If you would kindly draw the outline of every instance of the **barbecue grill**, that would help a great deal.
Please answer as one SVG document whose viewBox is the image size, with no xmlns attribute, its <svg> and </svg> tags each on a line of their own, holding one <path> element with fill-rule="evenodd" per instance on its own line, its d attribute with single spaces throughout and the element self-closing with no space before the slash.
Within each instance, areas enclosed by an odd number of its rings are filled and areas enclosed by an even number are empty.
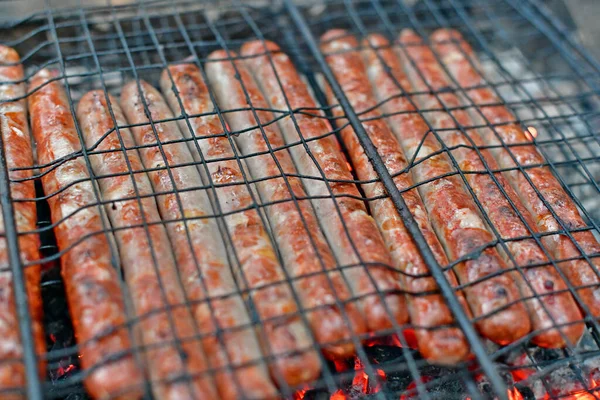
<svg viewBox="0 0 600 400">
<path fill-rule="evenodd" d="M 489 87 L 496 91 L 528 131 L 556 177 L 576 202 L 591 231 L 600 233 L 600 134 L 600 65 L 572 36 L 566 26 L 539 0 L 344 0 L 308 1 L 274 0 L 206 2 L 187 0 L 149 0 L 132 3 L 113 1 L 101 6 L 81 0 L 77 7 L 57 8 L 52 0 L 44 10 L 0 26 L 0 43 L 14 47 L 21 55 L 27 78 L 43 67 L 57 68 L 68 92 L 72 112 L 83 93 L 98 88 L 117 96 L 125 81 L 144 79 L 157 87 L 160 74 L 165 67 L 190 57 L 194 63 L 205 64 L 208 54 L 217 49 L 237 50 L 247 39 L 274 40 L 290 55 L 323 107 L 317 111 L 326 113 L 335 128 L 329 135 L 339 135 L 339 121 L 332 117 L 331 106 L 342 108 L 427 263 L 433 276 L 471 347 L 474 358 L 451 368 L 431 365 L 415 350 L 413 327 L 410 323 L 369 337 L 353 336 L 358 355 L 353 359 L 330 361 L 322 357 L 322 375 L 317 381 L 296 388 L 277 380 L 281 397 L 293 399 L 421 398 L 426 399 L 524 399 L 549 398 L 590 399 L 600 397 L 600 325 L 585 312 L 586 331 L 581 341 L 559 350 L 542 349 L 529 343 L 535 332 L 516 342 L 502 347 L 481 338 L 457 299 L 456 292 L 443 273 L 454 265 L 439 265 L 417 227 L 390 175 L 361 124 L 361 116 L 351 107 L 319 48 L 318 37 L 330 28 L 343 28 L 361 38 L 376 31 L 394 39 L 401 29 L 408 26 L 425 38 L 436 28 L 445 27 L 459 30 L 481 58 Z M 30 399 L 87 399 L 83 383 L 88 372 L 79 368 L 80 349 L 75 341 L 59 270 L 60 254 L 56 246 L 48 206 L 36 172 L 37 205 L 44 267 L 42 289 L 45 317 L 47 374 L 44 380 L 38 377 L 29 312 L 25 301 L 23 271 L 26 266 L 20 260 L 6 161 L 0 151 L 0 199 L 7 230 L 3 236 L 7 242 L 17 301 L 27 382 L 23 390 Z M 322 85 L 330 85 L 340 104 L 327 106 Z M 261 321 L 248 303 L 256 330 L 261 336 Z M 271 110 L 279 117 L 307 110 Z M 138 321 L 132 316 L 126 328 L 135 331 Z M 565 226 L 559 233 L 571 237 L 574 230 Z M 86 158 L 95 153 L 93 149 L 74 156 Z M 222 230 L 224 241 L 232 243 L 226 228 Z M 216 211 L 213 217 L 222 223 L 224 215 Z M 431 110 L 417 110 L 426 120 Z M 499 248 L 507 245 L 501 237 L 496 237 Z M 219 117 L 232 110 L 215 109 Z M 236 255 L 232 250 L 230 263 L 236 265 Z M 576 297 L 576 288 L 569 284 L 568 290 Z M 301 176 L 308 185 L 314 177 Z M 464 171 L 457 172 L 466 184 Z M 555 269 L 560 260 L 551 260 Z M 589 261 L 592 254 L 580 256 Z M 191 117 L 176 115 L 175 120 Z M 260 210 L 269 204 L 258 204 Z M 285 147 L 304 145 L 300 142 Z M 237 159 L 253 157 L 237 155 Z"/>
</svg>

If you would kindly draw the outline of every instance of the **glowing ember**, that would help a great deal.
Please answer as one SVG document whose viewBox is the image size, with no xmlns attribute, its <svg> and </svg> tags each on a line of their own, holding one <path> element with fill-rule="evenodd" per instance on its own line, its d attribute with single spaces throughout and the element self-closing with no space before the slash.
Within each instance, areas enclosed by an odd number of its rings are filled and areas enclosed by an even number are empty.
<svg viewBox="0 0 600 400">
<path fill-rule="evenodd" d="M 330 397 L 330 400 L 345 400 L 346 398 L 346 396 L 341 389 L 337 391 Z"/>
<path fill-rule="evenodd" d="M 336 372 L 342 372 L 348 369 L 348 366 L 346 362 L 342 360 L 334 360 L 334 363 Z"/>
<path fill-rule="evenodd" d="M 62 366 L 58 368 L 57 375 L 58 379 L 59 378 L 67 374 L 75 369 L 75 365 L 71 364 L 66 367 L 67 368 L 62 367 Z"/>
<path fill-rule="evenodd" d="M 590 393 L 586 392 L 581 392 L 577 393 L 573 393 L 571 396 L 565 397 L 565 399 L 570 400 L 590 400 L 597 399 L 597 397 Z"/>
<path fill-rule="evenodd" d="M 293 395 L 294 400 L 300 400 L 304 399 L 305 395 L 308 390 L 309 389 L 302 389 L 298 391 Z"/>
<path fill-rule="evenodd" d="M 515 388 L 511 389 L 508 390 L 508 396 L 509 400 L 523 400 L 523 397 L 519 391 Z"/>
<path fill-rule="evenodd" d="M 353 387 L 359 391 L 366 394 L 368 392 L 369 384 L 369 377 L 364 371 L 363 365 L 360 359 L 357 357 L 355 360 L 355 368 L 356 372 L 355 376 L 352 381 Z"/>
<path fill-rule="evenodd" d="M 375 337 L 365 340 L 364 345 L 367 347 L 372 347 L 378 345 L 390 346 L 397 347 L 403 347 L 398 335 L 394 334 L 394 335 L 385 336 L 381 337 L 382 336 Z M 404 335 L 407 342 L 412 346 L 411 343 L 410 336 L 414 337 L 414 331 L 410 330 L 405 330 Z"/>
<path fill-rule="evenodd" d="M 590 391 L 582 391 L 573 393 L 569 396 L 564 399 L 571 400 L 587 400 L 598 399 L 598 396 L 592 390 L 596 388 L 597 388 L 597 386 L 596 382 L 592 379 L 590 379 Z"/>
<path fill-rule="evenodd" d="M 406 393 L 407 392 L 411 393 L 407 395 L 405 394 L 401 395 L 400 400 L 406 400 L 418 398 L 418 394 L 416 389 L 417 387 L 417 381 L 414 381 L 410 383 L 406 389 Z M 432 378 L 428 376 L 421 376 L 420 378 L 420 382 L 421 384 L 425 384 L 430 381 L 432 380 Z"/>
</svg>

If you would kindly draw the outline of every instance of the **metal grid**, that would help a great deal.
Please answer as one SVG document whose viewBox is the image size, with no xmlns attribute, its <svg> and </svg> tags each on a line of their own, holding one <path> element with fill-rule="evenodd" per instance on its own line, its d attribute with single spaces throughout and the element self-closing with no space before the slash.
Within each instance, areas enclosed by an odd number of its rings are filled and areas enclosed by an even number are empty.
<svg viewBox="0 0 600 400">
<path fill-rule="evenodd" d="M 435 388 L 459 381 L 462 389 L 456 396 L 480 398 L 482 375 L 500 398 L 506 397 L 507 374 L 516 370 L 533 369 L 535 374 L 518 384 L 525 385 L 536 378 L 552 398 L 559 398 L 546 376 L 563 367 L 572 372 L 569 379 L 579 382 L 581 389 L 596 398 L 587 365 L 600 355 L 600 337 L 597 324 L 586 310 L 589 339 L 585 346 L 573 345 L 540 358 L 528 341 L 533 335 L 503 348 L 493 346 L 479 338 L 472 323 L 462 309 L 442 271 L 455 265 L 439 266 L 405 206 L 404 202 L 355 113 L 335 81 L 318 47 L 318 37 L 327 29 L 334 27 L 344 28 L 360 37 L 378 31 L 393 39 L 402 27 L 411 27 L 425 38 L 434 28 L 451 27 L 460 30 L 490 69 L 488 86 L 499 93 L 523 124 L 536 126 L 540 134 L 536 141 L 549 166 L 578 204 L 591 229 L 597 232 L 600 219 L 597 202 L 600 155 L 598 135 L 598 92 L 600 84 L 600 65 L 572 40 L 563 26 L 536 0 L 521 1 L 507 0 L 425 0 L 414 2 L 383 0 L 348 1 L 342 0 L 295 4 L 290 1 L 226 2 L 213 5 L 185 0 L 150 0 L 136 4 L 92 6 L 84 2 L 77 9 L 55 9 L 50 1 L 46 10 L 2 28 L 2 42 L 19 50 L 29 78 L 41 67 L 58 68 L 65 83 L 72 107 L 86 91 L 98 88 L 117 96 L 123 83 L 132 79 L 143 79 L 157 86 L 159 74 L 165 67 L 192 55 L 195 63 L 204 64 L 209 53 L 216 49 L 235 50 L 248 39 L 275 40 L 294 60 L 322 104 L 326 104 L 317 79 L 321 73 L 334 91 L 394 203 L 405 221 L 432 273 L 470 344 L 476 360 L 430 375 L 431 366 L 412 350 L 403 332 L 413 326 L 397 326 L 381 335 L 397 334 L 403 348 L 393 350 L 393 360 L 382 365 L 388 375 L 388 382 L 378 382 L 386 387 L 373 398 L 396 398 L 400 395 L 435 398 Z M 25 346 L 29 398 L 65 398 L 83 393 L 81 383 L 86 373 L 67 374 L 57 381 L 40 382 L 36 375 L 33 346 Z M 17 293 L 24 293 L 15 231 L 12 219 L 5 161 L 0 159 L 0 191 Z M 323 359 L 322 378 L 310 386 L 315 394 L 333 393 L 351 380 L 355 371 L 337 372 L 334 364 Z M 40 212 L 39 232 L 44 242 L 44 263 L 54 263 L 61 257 L 51 240 L 52 227 L 46 212 Z M 47 352 L 48 370 L 52 372 L 77 360 L 78 348 L 71 340 L 65 349 Z M 372 350 L 358 345 L 368 337 L 355 336 L 354 341 L 365 372 L 374 381 L 379 380 Z M 49 296 L 60 295 L 60 280 L 47 278 L 45 303 L 48 308 Z M 28 310 L 19 301 L 24 343 L 32 343 L 27 327 Z M 513 59 L 527 68 L 528 75 L 517 75 L 506 63 Z M 275 377 L 283 396 L 291 398 L 296 390 Z M 525 357 L 525 363 L 512 367 L 508 361 L 517 354 Z M 273 110 L 279 119 L 303 110 Z M 213 205 L 216 213 L 208 218 L 224 219 L 217 203 Z M 46 197 L 39 191 L 37 201 L 42 211 Z M 222 122 L 227 111 L 217 106 L 215 110 Z M 95 151 L 86 149 L 76 156 L 87 158 Z M 507 251 L 506 244 L 496 232 L 497 244 Z M 207 190 L 215 191 L 214 182 L 205 182 Z M 231 243 L 227 229 L 222 231 L 225 242 Z M 132 330 L 138 321 L 133 317 L 127 327 Z M 252 155 L 236 155 L 235 160 L 258 156 Z M 539 59 L 552 61 L 551 70 Z M 90 167 L 90 175 L 96 180 L 110 177 L 93 175 Z M 256 200 L 258 210 L 269 206 Z M 302 140 L 289 146 L 305 146 L 306 141 Z M 569 235 L 573 231 L 564 226 L 562 234 Z M 260 321 L 256 315 L 253 324 L 260 329 Z M 457 171 L 467 186 L 464 171 Z M 232 252 L 231 264 L 236 265 L 236 254 Z M 426 120 L 428 110 L 418 110 Z M 246 185 L 257 183 L 246 176 Z M 236 134 L 223 125 L 228 136 Z M 95 206 L 107 204 L 99 198 Z M 402 377 L 392 384 L 390 377 Z M 577 297 L 576 288 L 570 287 L 570 291 Z M 328 179 L 301 176 L 306 179 Z"/>
</svg>

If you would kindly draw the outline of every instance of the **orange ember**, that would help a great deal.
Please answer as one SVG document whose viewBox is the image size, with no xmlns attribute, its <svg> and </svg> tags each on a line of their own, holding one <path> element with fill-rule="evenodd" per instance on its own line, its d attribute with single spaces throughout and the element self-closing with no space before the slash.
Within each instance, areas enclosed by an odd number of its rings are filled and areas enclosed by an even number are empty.
<svg viewBox="0 0 600 400">
<path fill-rule="evenodd" d="M 330 397 L 330 400 L 345 400 L 346 398 L 346 396 L 341 389 L 337 391 Z"/>
<path fill-rule="evenodd" d="M 417 385 L 417 381 L 414 381 L 410 383 L 406 389 L 407 392 L 411 393 L 407 395 L 405 394 L 401 395 L 400 400 L 404 400 L 415 399 L 418 397 L 417 389 L 416 391 Z M 432 378 L 427 376 L 421 376 L 420 378 L 420 382 L 421 384 L 425 384 L 430 381 L 432 380 Z"/>
<path fill-rule="evenodd" d="M 304 388 L 306 389 L 302 389 L 296 392 L 293 397 L 294 400 L 300 400 L 304 399 L 305 395 L 308 390 L 308 389 Z"/>
<path fill-rule="evenodd" d="M 341 360 L 334 360 L 334 363 L 336 372 L 342 372 L 348 369 L 348 367 L 345 361 Z"/>
<path fill-rule="evenodd" d="M 590 393 L 586 392 L 578 392 L 566 397 L 565 398 L 565 399 L 570 400 L 590 400 L 597 399 L 597 397 Z"/>
<path fill-rule="evenodd" d="M 515 388 L 511 389 L 508 390 L 508 399 L 511 400 L 523 400 L 523 397 L 519 391 Z"/>
<path fill-rule="evenodd" d="M 570 400 L 587 400 L 598 399 L 597 393 L 595 392 L 590 393 L 594 388 L 598 387 L 598 386 L 594 380 L 590 378 L 590 392 L 586 391 L 582 391 L 573 393 L 569 396 L 564 398 Z"/>
<path fill-rule="evenodd" d="M 352 381 L 352 384 L 355 388 L 360 389 L 361 392 L 366 394 L 368 392 L 369 384 L 369 376 L 364 372 L 364 368 L 361 360 L 357 357 L 355 360 L 355 369 L 356 373 Z"/>
<path fill-rule="evenodd" d="M 65 368 L 61 366 L 61 367 L 58 368 L 57 374 L 59 378 L 70 372 L 75 369 L 75 365 L 71 364 L 69 366 Z"/>
<path fill-rule="evenodd" d="M 372 347 L 377 345 L 381 345 L 399 347 L 403 347 L 398 335 L 394 334 L 395 335 L 383 336 L 379 336 L 367 339 L 363 344 L 367 347 Z M 411 337 L 414 337 L 414 331 L 410 330 L 404 330 L 404 336 L 409 345 L 412 346 L 411 341 Z"/>
</svg>

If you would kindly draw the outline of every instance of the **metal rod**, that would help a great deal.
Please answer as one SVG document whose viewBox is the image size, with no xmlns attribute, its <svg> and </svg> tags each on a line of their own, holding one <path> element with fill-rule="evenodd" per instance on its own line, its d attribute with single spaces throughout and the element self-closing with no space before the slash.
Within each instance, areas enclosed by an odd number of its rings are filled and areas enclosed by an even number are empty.
<svg viewBox="0 0 600 400">
<path fill-rule="evenodd" d="M 43 399 L 41 384 L 38 374 L 38 363 L 35 351 L 35 346 L 26 288 L 24 280 L 23 264 L 21 260 L 13 205 L 10 196 L 10 182 L 6 157 L 5 156 L 3 135 L 0 127 L 0 202 L 5 228 L 5 239 L 7 243 L 10 270 L 12 274 L 13 292 L 19 324 L 20 336 L 26 375 L 26 386 L 27 398 L 31 400 L 39 400 Z"/>
</svg>

